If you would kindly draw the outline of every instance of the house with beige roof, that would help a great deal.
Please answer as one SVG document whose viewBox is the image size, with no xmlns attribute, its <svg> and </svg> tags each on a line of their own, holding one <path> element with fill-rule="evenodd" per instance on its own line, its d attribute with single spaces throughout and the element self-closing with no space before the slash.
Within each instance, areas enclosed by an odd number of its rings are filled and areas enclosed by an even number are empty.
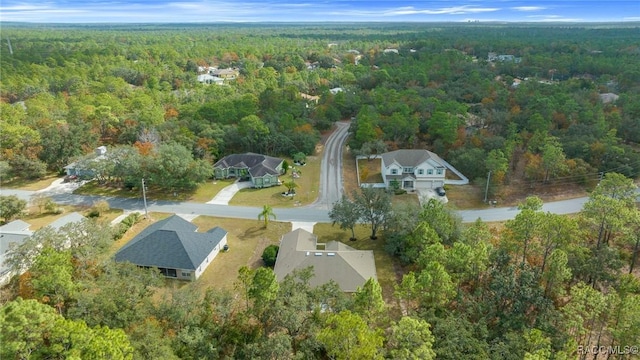
<svg viewBox="0 0 640 360">
<path fill-rule="evenodd" d="M 295 270 L 312 267 L 314 275 L 308 282 L 313 287 L 322 285 L 332 280 L 336 282 L 341 289 L 346 292 L 354 292 L 371 278 L 377 279 L 373 250 L 358 250 L 338 241 L 332 241 L 325 243 L 318 243 L 317 236 L 303 229 L 299 228 L 282 236 L 274 270 L 277 280 L 281 281 Z"/>
</svg>

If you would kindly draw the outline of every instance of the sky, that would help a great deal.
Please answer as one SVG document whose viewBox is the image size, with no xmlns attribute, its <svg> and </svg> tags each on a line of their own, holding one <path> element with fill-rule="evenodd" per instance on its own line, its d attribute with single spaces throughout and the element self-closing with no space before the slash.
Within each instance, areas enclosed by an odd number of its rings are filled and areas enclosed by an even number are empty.
<svg viewBox="0 0 640 360">
<path fill-rule="evenodd" d="M 0 21 L 10 21 L 44 23 L 173 23 L 196 22 L 465 22 L 472 21 L 543 22 L 619 22 L 640 21 L 640 0 L 454 0 L 419 1 L 393 0 L 307 0 L 303 1 L 283 0 L 103 0 L 0 0 Z"/>
</svg>

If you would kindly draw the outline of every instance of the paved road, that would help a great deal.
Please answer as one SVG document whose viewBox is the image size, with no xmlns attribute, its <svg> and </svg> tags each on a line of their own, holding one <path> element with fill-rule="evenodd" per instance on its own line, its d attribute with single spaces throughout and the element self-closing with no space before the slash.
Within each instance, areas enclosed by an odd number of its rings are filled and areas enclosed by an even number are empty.
<svg viewBox="0 0 640 360">
<path fill-rule="evenodd" d="M 323 155 L 321 166 L 320 184 L 318 198 L 310 205 L 306 208 L 329 210 L 334 202 L 341 200 L 343 192 L 342 163 L 343 146 L 348 136 L 349 122 L 336 122 L 337 128 L 328 138 L 324 146 Z"/>
<path fill-rule="evenodd" d="M 195 203 L 188 202 L 158 201 L 148 200 L 148 211 L 200 215 L 206 215 L 232 218 L 257 219 L 257 215 L 262 211 L 260 207 L 248 207 Z M 130 199 L 110 197 L 87 196 L 61 193 L 52 193 L 51 197 L 54 201 L 61 204 L 91 206 L 95 201 L 103 199 L 108 201 L 111 207 L 132 211 L 144 211 L 143 199 Z M 275 208 L 274 211 L 279 221 L 295 222 L 330 222 L 328 210 L 314 207 L 299 207 L 301 208 L 283 209 Z M 503 221 L 514 218 L 519 211 L 516 207 L 498 207 L 489 209 L 473 210 L 458 210 L 463 222 L 472 222 L 479 218 L 486 222 Z M 573 199 L 547 203 L 543 204 L 543 210 L 559 214 L 578 213 L 589 198 L 584 197 Z M 28 201 L 34 193 L 33 191 L 6 189 L 0 189 L 0 195 L 15 195 Z"/>
</svg>

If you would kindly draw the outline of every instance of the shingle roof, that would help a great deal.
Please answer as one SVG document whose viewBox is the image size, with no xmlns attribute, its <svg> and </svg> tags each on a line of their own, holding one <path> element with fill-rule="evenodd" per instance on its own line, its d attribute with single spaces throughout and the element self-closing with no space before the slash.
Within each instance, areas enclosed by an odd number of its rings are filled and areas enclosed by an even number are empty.
<svg viewBox="0 0 640 360">
<path fill-rule="evenodd" d="M 16 220 L 0 227 L 0 275 L 3 275 L 10 271 L 9 267 L 4 264 L 6 253 L 13 242 L 17 245 L 23 244 L 24 240 L 34 233 L 29 228 L 31 225 L 21 220 Z"/>
<path fill-rule="evenodd" d="M 441 166 L 445 166 L 441 158 L 436 154 L 427 150 L 421 149 L 402 149 L 385 153 L 381 155 L 384 164 L 389 165 L 395 161 L 402 166 L 409 166 L 414 167 L 421 164 L 430 159 L 434 161 Z"/>
<path fill-rule="evenodd" d="M 195 225 L 175 215 L 168 218 L 152 224 L 135 237 L 115 255 L 115 260 L 121 262 L 125 261 L 142 266 L 195 270 L 227 234 L 227 231 L 219 227 L 211 229 L 205 233 L 197 233 Z"/>
<path fill-rule="evenodd" d="M 300 228 L 286 234 L 282 237 L 274 271 L 279 281 L 296 269 L 302 269 L 312 266 L 315 274 L 308 283 L 312 286 L 318 286 L 334 280 L 344 292 L 354 292 L 370 278 L 377 278 L 373 251 L 369 250 L 365 251 L 355 249 L 341 242 L 333 241 L 325 244 L 324 250 L 317 250 L 317 237 L 313 234 Z"/>
<path fill-rule="evenodd" d="M 74 223 L 79 222 L 86 219 L 84 216 L 77 212 L 73 212 L 54 221 L 48 225 L 56 230 L 58 230 L 62 227 L 70 223 Z"/>
<path fill-rule="evenodd" d="M 228 168 L 232 167 L 241 168 L 247 168 L 251 177 L 260 177 L 267 174 L 272 175 L 281 175 L 277 167 L 284 161 L 282 159 L 254 153 L 245 153 L 243 154 L 232 154 L 224 157 L 214 164 L 214 168 Z"/>
</svg>

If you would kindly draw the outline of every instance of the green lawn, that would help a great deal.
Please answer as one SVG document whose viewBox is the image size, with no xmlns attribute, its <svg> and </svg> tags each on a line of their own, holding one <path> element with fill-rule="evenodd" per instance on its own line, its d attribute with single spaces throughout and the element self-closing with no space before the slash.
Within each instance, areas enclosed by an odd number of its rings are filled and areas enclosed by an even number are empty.
<svg viewBox="0 0 640 360">
<path fill-rule="evenodd" d="M 285 197 L 280 194 L 288 189 L 283 185 L 260 189 L 256 189 L 248 188 L 240 190 L 232 199 L 228 204 L 238 206 L 256 206 L 269 205 L 273 207 L 292 207 L 310 204 L 316 199 L 319 186 L 321 159 L 321 155 L 307 158 L 306 166 L 298 167 L 301 176 L 293 181 L 297 184 L 296 191 L 297 195 L 294 197 Z M 291 168 L 286 174 L 279 177 L 283 183 L 291 180 Z M 292 160 L 288 159 L 286 160 L 292 164 Z"/>
</svg>

